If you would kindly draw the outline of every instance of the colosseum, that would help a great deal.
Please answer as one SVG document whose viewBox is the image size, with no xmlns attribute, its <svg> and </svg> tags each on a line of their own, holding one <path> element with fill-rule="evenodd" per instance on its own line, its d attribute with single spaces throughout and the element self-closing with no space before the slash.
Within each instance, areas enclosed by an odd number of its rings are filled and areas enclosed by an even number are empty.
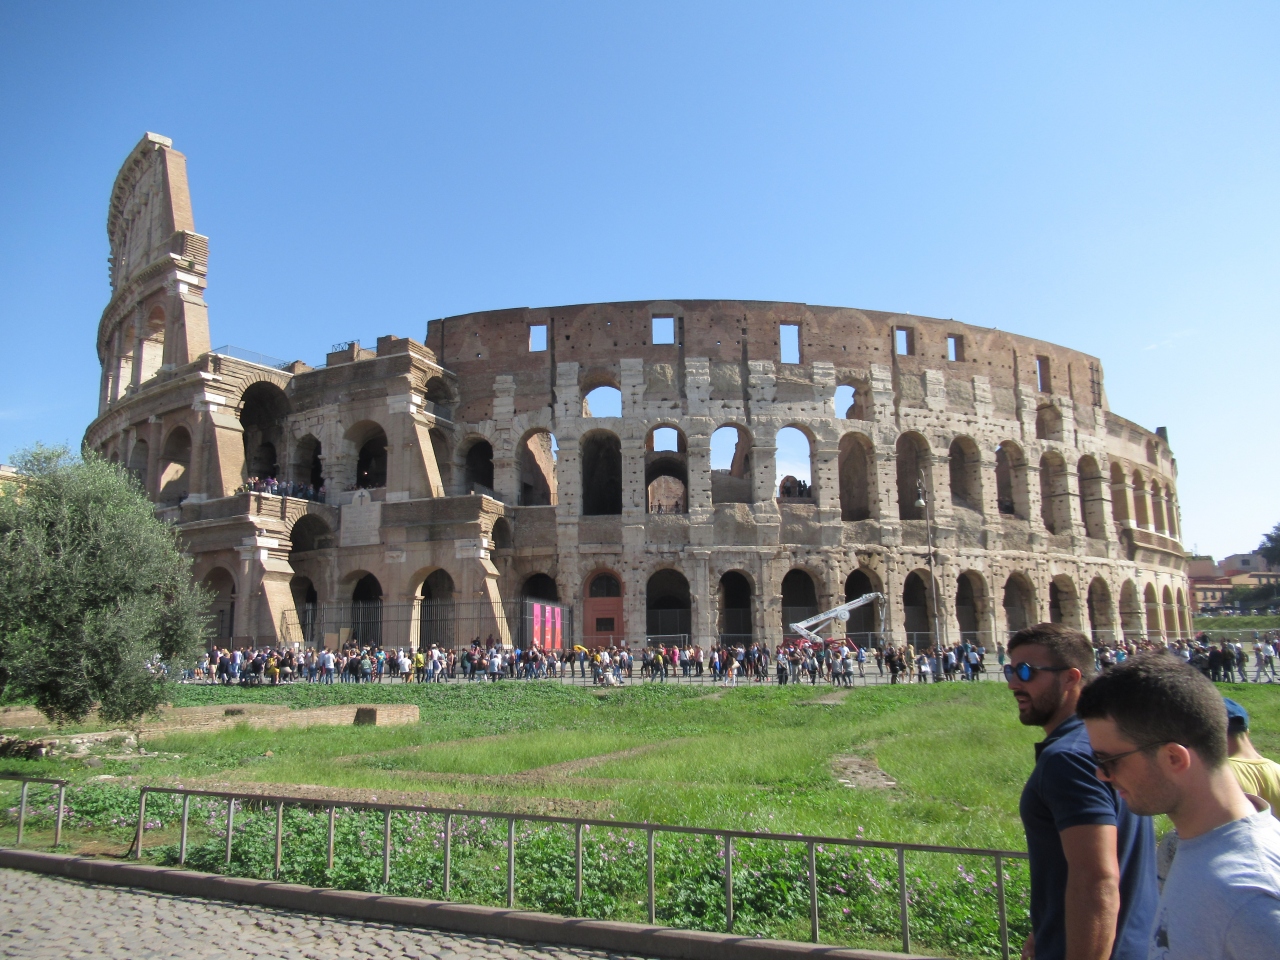
<svg viewBox="0 0 1280 960">
<path fill-rule="evenodd" d="M 112 189 L 108 220 L 112 295 L 99 323 L 100 404 L 85 445 L 134 472 L 163 518 L 177 525 L 194 560 L 194 574 L 214 592 L 213 625 L 225 643 L 465 644 L 478 636 L 536 645 L 628 643 L 680 635 L 700 644 L 751 639 L 776 646 L 796 619 L 876 590 L 888 597 L 882 616 L 872 604 L 835 629 L 878 642 L 999 638 L 1031 621 L 1060 620 L 1105 639 L 1186 637 L 1190 614 L 1172 454 L 1165 429 L 1148 430 L 1109 411 L 1100 361 L 1067 348 L 993 329 L 910 315 L 794 303 L 712 300 L 663 300 L 485 311 L 428 321 L 421 341 L 396 335 L 334 345 L 321 366 L 279 361 L 233 347 L 212 348 L 205 300 L 209 240 L 195 231 L 184 158 L 165 137 L 147 133 L 125 162 Z M 807 463 L 778 481 L 779 446 L 788 435 L 807 451 Z"/>
</svg>

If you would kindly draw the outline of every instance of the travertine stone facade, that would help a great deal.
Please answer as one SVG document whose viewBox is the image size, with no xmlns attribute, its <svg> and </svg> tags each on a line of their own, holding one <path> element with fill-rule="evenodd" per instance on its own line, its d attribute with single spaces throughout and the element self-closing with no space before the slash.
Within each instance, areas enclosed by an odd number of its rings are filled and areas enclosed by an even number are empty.
<svg viewBox="0 0 1280 960">
<path fill-rule="evenodd" d="M 885 622 L 851 621 L 850 631 L 996 636 L 1025 622 L 1054 618 L 1099 634 L 1185 636 L 1190 622 L 1172 454 L 1163 431 L 1151 432 L 1108 411 L 1099 360 L 1043 341 L 939 319 L 787 302 L 656 301 L 481 312 L 429 322 L 423 343 L 387 335 L 370 351 L 353 342 L 331 352 L 324 368 L 256 362 L 243 351 L 210 352 L 203 291 L 208 242 L 195 233 L 182 158 L 164 138 L 147 135 L 124 166 L 111 197 L 112 295 L 97 342 L 104 370 L 100 415 L 87 431 L 88 446 L 135 469 L 165 516 L 181 525 L 203 580 L 233 596 L 235 636 L 275 637 L 299 602 L 349 602 L 358 583 L 372 573 L 385 601 L 410 604 L 423 595 L 493 605 L 529 590 L 573 605 L 582 634 L 640 644 L 653 633 L 687 633 L 704 644 L 722 633 L 778 642 L 785 616 L 877 589 L 890 597 Z M 809 487 L 780 498 L 775 474 L 776 436 L 786 426 L 802 431 L 811 449 Z M 326 488 L 326 502 L 236 491 L 248 477 L 269 475 Z M 620 417 L 609 413 L 586 395 L 602 385 L 620 392 Z M 713 470 L 713 447 L 728 435 L 732 454 Z M 607 572 L 618 589 L 591 588 Z M 392 629 L 385 642 L 412 642 Z"/>
</svg>

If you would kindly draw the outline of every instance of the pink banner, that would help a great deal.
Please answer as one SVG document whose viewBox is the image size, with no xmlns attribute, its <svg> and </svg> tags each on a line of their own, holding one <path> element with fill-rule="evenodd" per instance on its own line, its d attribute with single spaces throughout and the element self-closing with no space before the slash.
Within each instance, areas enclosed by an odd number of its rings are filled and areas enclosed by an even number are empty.
<svg viewBox="0 0 1280 960">
<path fill-rule="evenodd" d="M 554 608 L 554 640 L 553 645 L 554 649 L 560 649 L 562 644 L 562 611 L 560 607 Z"/>
<path fill-rule="evenodd" d="M 548 648 L 552 648 L 554 643 L 553 620 L 553 607 L 549 605 L 544 606 L 545 616 L 544 640 Z"/>
<path fill-rule="evenodd" d="M 542 611 L 543 605 L 536 603 L 532 605 L 532 642 L 533 646 L 540 647 L 542 643 Z"/>
</svg>

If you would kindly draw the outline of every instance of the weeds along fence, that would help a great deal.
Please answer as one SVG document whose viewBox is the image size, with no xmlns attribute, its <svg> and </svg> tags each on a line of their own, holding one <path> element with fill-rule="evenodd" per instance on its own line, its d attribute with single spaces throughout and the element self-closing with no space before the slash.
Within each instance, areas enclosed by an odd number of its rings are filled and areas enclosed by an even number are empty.
<svg viewBox="0 0 1280 960">
<path fill-rule="evenodd" d="M 1018 943 L 1028 930 L 1025 852 L 620 821 L 376 802 L 351 802 L 168 787 L 115 788 L 121 795 L 113 803 L 85 802 L 103 811 L 130 857 L 206 871 L 319 886 L 538 910 L 561 915 L 637 921 L 674 927 L 837 943 L 913 944 L 970 955 L 1008 958 L 1012 927 Z M 66 782 L 21 778 L 18 844 L 28 815 L 28 783 L 57 787 L 55 846 L 61 841 Z M 939 866 L 939 856 L 955 859 L 955 872 Z M 41 808 L 46 819 L 54 815 L 50 801 Z"/>
</svg>

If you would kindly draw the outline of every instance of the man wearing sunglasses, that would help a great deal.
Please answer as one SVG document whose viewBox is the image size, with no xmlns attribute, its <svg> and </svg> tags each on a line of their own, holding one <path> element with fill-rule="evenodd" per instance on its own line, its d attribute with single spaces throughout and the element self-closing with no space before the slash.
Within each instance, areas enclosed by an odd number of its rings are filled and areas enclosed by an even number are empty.
<svg viewBox="0 0 1280 960">
<path fill-rule="evenodd" d="M 1036 745 L 1036 765 L 1021 796 L 1020 807 L 1030 858 L 1032 934 L 1022 948 L 1024 960 L 1146 960 L 1157 897 L 1154 857 L 1155 843 L 1151 821 L 1130 811 L 1114 790 L 1097 776 L 1093 752 L 1083 723 L 1075 714 L 1084 684 L 1095 674 L 1093 645 L 1082 634 L 1058 624 L 1043 623 L 1019 631 L 1010 639 L 1004 673 L 1024 725 L 1043 727 L 1046 738 Z"/>
<path fill-rule="evenodd" d="M 1280 955 L 1280 825 L 1264 801 L 1243 792 L 1228 762 L 1228 716 L 1222 697 L 1209 679 L 1175 657 L 1146 653 L 1116 667 L 1085 689 L 1077 708 L 1088 728 L 1099 773 L 1112 783 L 1134 811 L 1148 815 L 1167 813 L 1177 831 L 1179 845 L 1163 887 L 1151 936 L 1150 957 L 1154 960 L 1246 960 Z"/>
</svg>

